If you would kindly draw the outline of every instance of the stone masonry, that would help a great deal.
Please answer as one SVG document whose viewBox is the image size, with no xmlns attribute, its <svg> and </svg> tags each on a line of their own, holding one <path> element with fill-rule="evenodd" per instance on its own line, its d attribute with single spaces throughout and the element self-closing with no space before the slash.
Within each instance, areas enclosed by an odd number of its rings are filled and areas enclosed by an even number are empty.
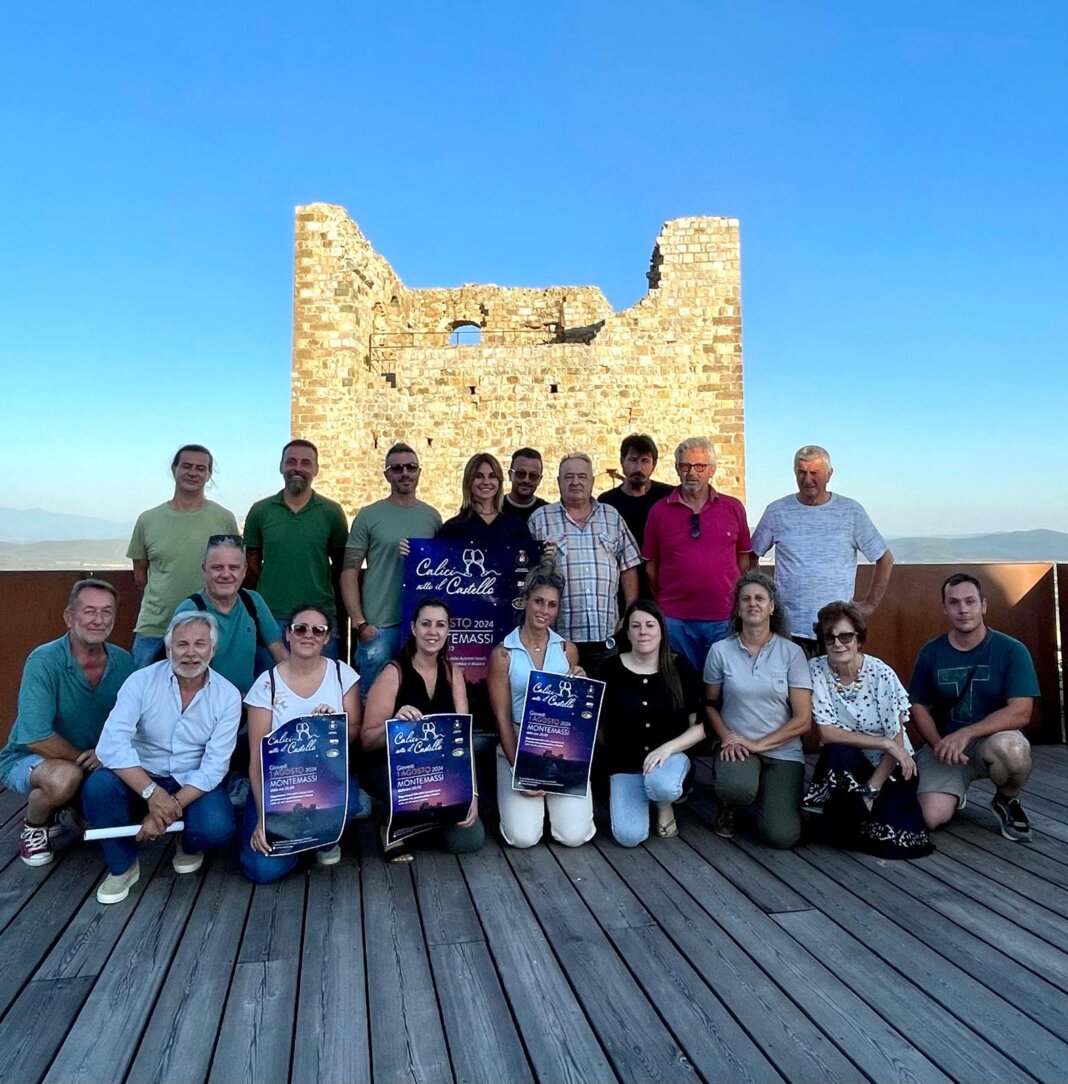
<svg viewBox="0 0 1068 1084">
<path fill-rule="evenodd" d="M 573 449 L 590 452 L 597 470 L 595 493 L 614 485 L 606 470 L 618 467 L 618 443 L 628 432 L 650 432 L 662 452 L 656 477 L 675 483 L 671 452 L 679 441 L 694 434 L 709 436 L 718 452 L 717 488 L 745 500 L 739 226 L 736 218 L 688 217 L 666 222 L 653 250 L 647 294 L 632 307 L 615 314 L 598 287 L 507 288 L 490 285 L 415 290 L 407 288 L 340 206 L 317 203 L 296 208 L 292 433 L 314 441 L 321 451 L 320 489 L 341 502 L 349 513 L 389 492 L 381 473 L 385 451 L 395 440 L 416 448 L 423 466 L 420 494 L 447 518 L 459 510 L 462 467 L 472 453 L 489 450 L 506 465 L 513 449 L 528 444 L 542 451 L 547 471 L 539 495 L 555 501 L 558 458 Z"/>
</svg>

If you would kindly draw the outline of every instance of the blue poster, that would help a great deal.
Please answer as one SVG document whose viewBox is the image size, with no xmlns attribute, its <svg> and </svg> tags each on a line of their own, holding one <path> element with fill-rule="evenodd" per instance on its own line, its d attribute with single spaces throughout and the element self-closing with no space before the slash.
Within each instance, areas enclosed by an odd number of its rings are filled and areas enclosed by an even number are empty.
<svg viewBox="0 0 1068 1084">
<path fill-rule="evenodd" d="M 474 764 L 472 752 L 472 717 L 468 714 L 435 714 L 423 716 L 419 721 L 391 720 L 386 722 L 387 754 L 390 784 L 390 815 L 387 830 L 387 846 L 409 836 L 444 825 L 459 823 L 467 817 L 474 794 Z"/>
<path fill-rule="evenodd" d="M 339 840 L 345 826 L 348 791 L 348 723 L 346 713 L 305 715 L 280 725 L 261 740 L 261 777 L 266 836 L 274 855 L 284 855 L 331 846 Z"/>
<path fill-rule="evenodd" d="M 572 796 L 584 796 L 587 791 L 605 683 L 593 679 L 533 671 L 529 674 L 513 769 L 513 790 L 536 790 Z"/>
<path fill-rule="evenodd" d="M 463 668 L 468 684 L 484 679 L 491 651 L 518 623 L 522 587 L 527 574 L 540 560 L 542 544 L 532 541 L 525 545 L 511 543 L 482 546 L 456 541 L 412 539 L 404 565 L 401 628 L 407 631 L 419 601 L 428 596 L 437 596 L 447 601 L 452 612 L 449 660 Z"/>
</svg>

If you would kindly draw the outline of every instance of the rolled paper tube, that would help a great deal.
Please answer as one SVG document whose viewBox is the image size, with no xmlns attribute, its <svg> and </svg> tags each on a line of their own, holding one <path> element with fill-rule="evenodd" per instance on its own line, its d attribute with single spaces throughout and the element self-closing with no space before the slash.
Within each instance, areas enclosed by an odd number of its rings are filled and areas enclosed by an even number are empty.
<svg viewBox="0 0 1068 1084">
<path fill-rule="evenodd" d="M 136 836 L 141 829 L 141 824 L 118 826 L 84 830 L 84 840 L 89 841 Z M 184 821 L 178 820 L 169 825 L 166 830 L 167 833 L 180 832 L 184 830 Z"/>
</svg>

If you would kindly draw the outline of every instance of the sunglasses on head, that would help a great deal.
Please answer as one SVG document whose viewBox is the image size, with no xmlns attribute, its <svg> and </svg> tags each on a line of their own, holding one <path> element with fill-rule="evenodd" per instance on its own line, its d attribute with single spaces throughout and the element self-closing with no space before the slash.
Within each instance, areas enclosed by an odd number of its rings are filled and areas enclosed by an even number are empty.
<svg viewBox="0 0 1068 1084">
<path fill-rule="evenodd" d="M 325 637 L 329 632 L 329 625 L 323 624 L 312 624 L 302 622 L 291 624 L 289 627 L 291 632 L 297 635 L 305 635 L 310 632 L 317 637 Z"/>
</svg>

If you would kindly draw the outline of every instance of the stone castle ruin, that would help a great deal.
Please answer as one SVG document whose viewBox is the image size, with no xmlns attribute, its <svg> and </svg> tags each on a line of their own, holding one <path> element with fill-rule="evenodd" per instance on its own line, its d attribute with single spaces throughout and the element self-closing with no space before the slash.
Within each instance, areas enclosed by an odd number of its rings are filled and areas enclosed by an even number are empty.
<svg viewBox="0 0 1068 1084">
<path fill-rule="evenodd" d="M 745 500 L 739 227 L 736 219 L 691 216 L 666 222 L 654 246 L 646 295 L 628 309 L 615 314 L 598 287 L 511 288 L 476 284 L 442 289 L 409 289 L 341 207 L 320 203 L 296 208 L 292 432 L 318 444 L 323 466 L 317 485 L 351 512 L 389 492 L 381 473 L 385 451 L 397 440 L 415 447 L 423 466 L 419 495 L 449 517 L 460 508 L 463 463 L 476 451 L 491 451 L 506 469 L 513 449 L 529 444 L 542 451 L 546 469 L 539 495 L 556 500 L 556 466 L 563 453 L 588 450 L 597 470 L 596 493 L 615 484 L 607 469 L 617 467 L 620 438 L 633 431 L 650 432 L 662 452 L 656 477 L 676 482 L 671 456 L 675 445 L 687 436 L 709 435 L 718 453 L 717 488 Z"/>
</svg>

